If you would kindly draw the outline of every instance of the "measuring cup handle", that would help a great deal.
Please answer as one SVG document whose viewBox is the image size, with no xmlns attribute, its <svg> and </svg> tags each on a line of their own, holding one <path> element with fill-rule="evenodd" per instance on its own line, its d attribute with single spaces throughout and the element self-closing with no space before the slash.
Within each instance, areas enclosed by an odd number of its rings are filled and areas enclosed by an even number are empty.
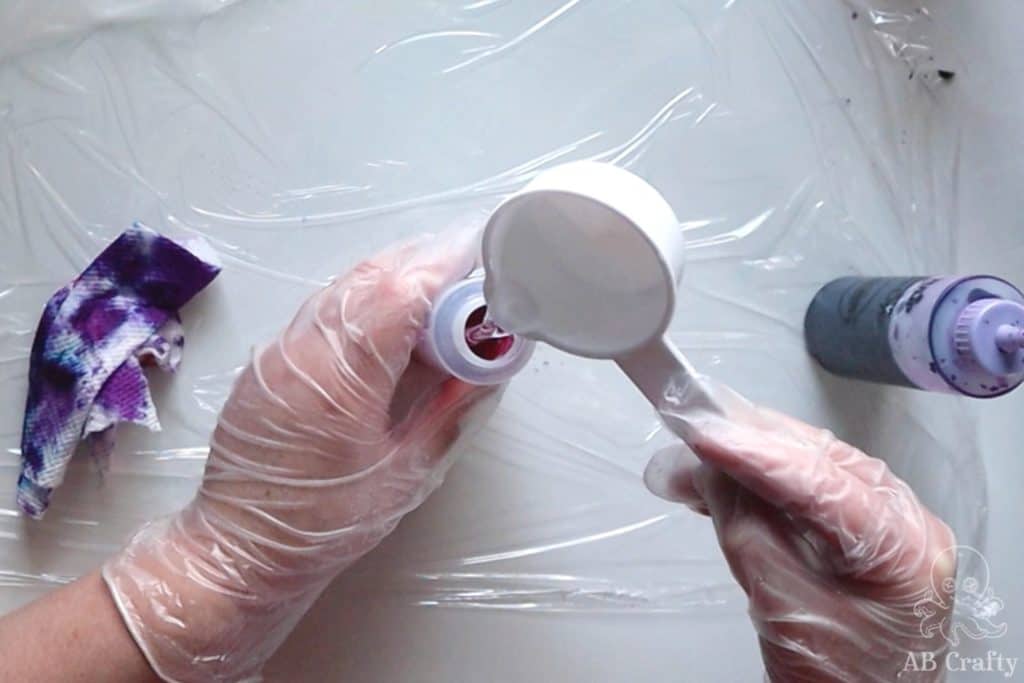
<svg viewBox="0 0 1024 683">
<path fill-rule="evenodd" d="M 696 370 L 674 344 L 664 336 L 655 340 L 623 357 L 617 358 L 616 362 L 659 413 L 666 409 L 666 396 L 686 396 L 686 400 L 701 400 L 706 406 L 714 403 L 701 384 Z"/>
</svg>

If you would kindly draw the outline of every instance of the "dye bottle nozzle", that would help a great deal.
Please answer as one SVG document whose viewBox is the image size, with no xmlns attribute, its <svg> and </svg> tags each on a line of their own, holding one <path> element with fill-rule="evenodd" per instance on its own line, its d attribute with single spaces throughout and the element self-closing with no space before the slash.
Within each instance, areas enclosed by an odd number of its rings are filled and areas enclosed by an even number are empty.
<svg viewBox="0 0 1024 683">
<path fill-rule="evenodd" d="M 509 380 L 527 364 L 535 348 L 535 342 L 514 334 L 506 333 L 487 319 L 487 306 L 483 291 L 484 273 L 479 270 L 445 290 L 435 299 L 422 339 L 416 349 L 417 358 L 469 384 L 484 385 L 500 384 Z"/>
<path fill-rule="evenodd" d="M 1008 325 L 1002 325 L 997 329 L 996 342 L 999 349 L 1005 353 L 1012 353 L 1024 349 L 1024 328 Z"/>
<path fill-rule="evenodd" d="M 957 319 L 954 336 L 955 347 L 959 357 L 990 377 L 988 384 L 992 385 L 1024 373 L 1024 323 L 1024 305 L 1017 302 L 999 299 L 982 299 L 966 306 Z"/>
<path fill-rule="evenodd" d="M 837 375 L 870 381 L 982 398 L 1004 395 L 1024 382 L 1024 294 L 1011 284 L 997 277 L 980 275 L 961 277 L 891 277 L 879 278 L 847 277 L 830 282 L 818 292 L 807 311 L 804 328 L 809 352 L 824 368 Z"/>
</svg>

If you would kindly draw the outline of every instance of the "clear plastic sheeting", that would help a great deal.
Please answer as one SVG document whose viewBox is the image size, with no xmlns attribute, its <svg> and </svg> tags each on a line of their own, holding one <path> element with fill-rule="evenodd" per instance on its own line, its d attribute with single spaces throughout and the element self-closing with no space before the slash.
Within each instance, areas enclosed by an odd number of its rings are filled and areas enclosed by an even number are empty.
<svg viewBox="0 0 1024 683">
<path fill-rule="evenodd" d="M 944 274 L 955 270 L 962 114 L 956 77 L 965 67 L 945 24 L 916 2 L 625 0 L 495 0 L 87 2 L 0 0 L 0 291 L 0 611 L 6 611 L 98 565 L 141 523 L 189 501 L 200 477 L 215 416 L 254 344 L 273 335 L 312 289 L 393 240 L 480 217 L 541 170 L 569 160 L 596 159 L 626 166 L 660 188 L 684 222 L 690 256 L 671 335 L 699 368 L 755 400 L 822 426 L 890 464 L 967 544 L 983 548 L 987 497 L 972 408 L 964 400 L 836 380 L 817 370 L 802 348 L 802 312 L 819 285 L 844 274 Z M 426 506 L 325 594 L 273 667 L 296 676 L 361 673 L 368 680 L 451 680 L 459 663 L 436 661 L 414 675 L 385 659 L 401 649 L 345 654 L 385 638 L 459 638 L 471 627 L 501 638 L 512 626 L 430 608 L 518 613 L 547 635 L 576 619 L 630 618 L 628 629 L 655 629 L 696 644 L 701 634 L 735 633 L 723 681 L 752 677 L 760 669 L 742 595 L 730 577 L 707 520 L 650 496 L 640 478 L 649 455 L 670 441 L 650 407 L 614 366 L 539 348 L 530 365 L 512 384 L 495 418 Z M 176 377 L 151 377 L 163 432 L 120 429 L 118 449 L 105 475 L 78 457 L 44 522 L 30 523 L 13 506 L 29 347 L 43 302 L 134 220 L 175 235 L 203 235 L 226 263 L 219 281 L 183 312 L 188 346 Z M 697 652 L 679 654 L 694 673 L 702 671 Z"/>
</svg>

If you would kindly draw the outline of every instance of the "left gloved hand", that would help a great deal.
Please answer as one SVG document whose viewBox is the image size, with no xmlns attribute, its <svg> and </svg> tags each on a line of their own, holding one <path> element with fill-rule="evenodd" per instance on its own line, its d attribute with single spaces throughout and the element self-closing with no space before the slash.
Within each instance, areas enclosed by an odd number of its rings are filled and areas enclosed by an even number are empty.
<svg viewBox="0 0 1024 683">
<path fill-rule="evenodd" d="M 461 238 L 429 238 L 394 248 L 369 260 L 310 298 L 278 339 L 258 350 L 238 381 L 220 415 L 201 487 L 192 503 L 174 517 L 146 526 L 102 572 L 131 634 L 156 672 L 168 681 L 236 681 L 253 679 L 319 594 L 336 575 L 372 549 L 440 484 L 451 462 L 449 447 L 493 410 L 501 391 L 470 386 L 450 378 L 439 383 L 411 356 L 434 299 L 441 289 L 470 272 L 477 242 L 472 233 Z"/>
</svg>

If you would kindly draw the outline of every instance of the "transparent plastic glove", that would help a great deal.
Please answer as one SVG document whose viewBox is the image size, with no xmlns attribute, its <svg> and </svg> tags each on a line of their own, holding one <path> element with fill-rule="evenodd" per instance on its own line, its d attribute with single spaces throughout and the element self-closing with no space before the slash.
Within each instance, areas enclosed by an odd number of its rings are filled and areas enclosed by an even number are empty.
<svg viewBox="0 0 1024 683">
<path fill-rule="evenodd" d="M 703 382 L 703 388 L 682 388 L 666 398 L 662 418 L 699 455 L 699 461 L 682 445 L 657 452 L 645 471 L 645 481 L 655 495 L 681 502 L 711 517 L 731 571 L 749 598 L 749 612 L 759 637 L 767 675 L 771 681 L 857 682 L 940 681 L 945 640 L 924 622 L 951 618 L 952 599 L 936 600 L 935 592 L 951 585 L 955 569 L 954 535 L 944 523 L 924 508 L 907 484 L 891 473 L 885 464 L 834 438 L 830 433 L 750 403 L 727 388 Z M 915 671 L 907 656 L 914 652 L 918 666 L 932 653 L 937 671 Z"/>
<path fill-rule="evenodd" d="M 498 392 L 434 376 L 411 357 L 435 294 L 473 268 L 475 234 L 426 239 L 390 250 L 361 265 L 309 299 L 276 341 L 258 350 L 238 380 L 219 418 L 200 490 L 192 503 L 176 516 L 144 527 L 122 553 L 107 563 L 102 572 L 131 633 L 158 675 L 169 681 L 251 681 L 322 590 L 342 570 L 372 549 L 439 485 L 451 461 L 447 455 L 454 440 L 496 406 Z"/>
</svg>

